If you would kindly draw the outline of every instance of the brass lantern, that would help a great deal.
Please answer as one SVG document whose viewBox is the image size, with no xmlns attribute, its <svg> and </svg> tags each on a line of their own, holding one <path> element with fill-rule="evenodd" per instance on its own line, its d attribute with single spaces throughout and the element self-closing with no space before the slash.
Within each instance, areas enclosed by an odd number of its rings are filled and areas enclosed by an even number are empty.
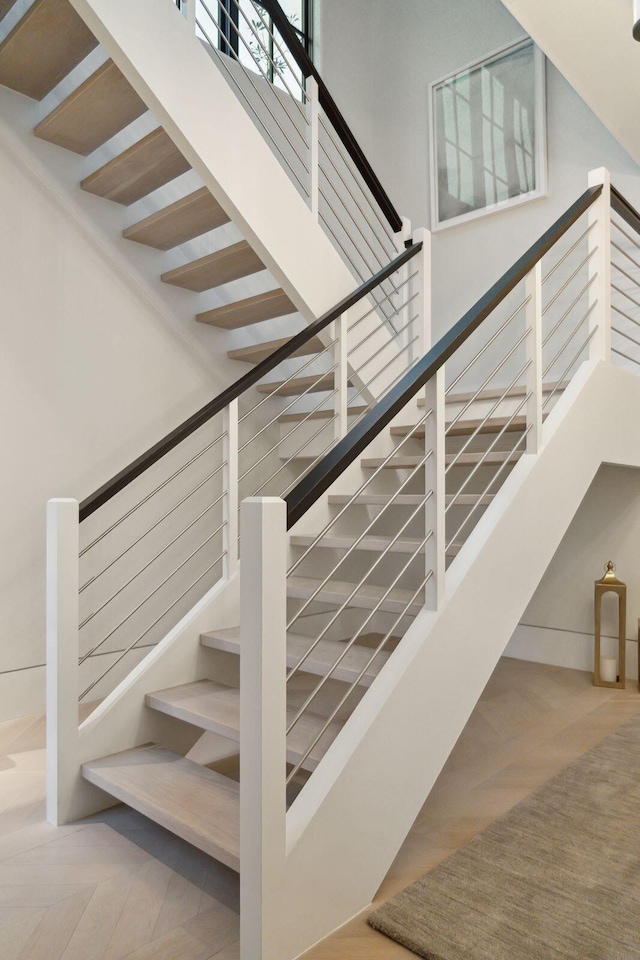
<svg viewBox="0 0 640 960">
<path fill-rule="evenodd" d="M 612 688 L 624 688 L 626 673 L 626 585 L 615 576 L 615 564 L 610 560 L 605 567 L 605 576 L 595 582 L 595 634 L 594 657 L 594 685 Z M 602 597 L 608 593 L 615 593 L 618 597 L 618 658 L 601 657 L 601 613 Z"/>
</svg>

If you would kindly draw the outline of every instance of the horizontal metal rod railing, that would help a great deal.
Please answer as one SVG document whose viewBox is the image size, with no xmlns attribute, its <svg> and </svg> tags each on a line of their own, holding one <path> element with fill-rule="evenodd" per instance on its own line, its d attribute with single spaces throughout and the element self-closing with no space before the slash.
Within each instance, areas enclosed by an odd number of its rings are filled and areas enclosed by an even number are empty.
<svg viewBox="0 0 640 960">
<path fill-rule="evenodd" d="M 402 230 L 402 221 L 400 217 L 353 134 L 347 122 L 338 107 L 284 12 L 276 0 L 260 0 L 260 5 L 266 10 L 295 61 L 305 78 L 313 77 L 318 85 L 320 105 L 330 122 L 395 234 Z"/>
<path fill-rule="evenodd" d="M 640 214 L 612 184 L 611 189 L 611 206 L 614 211 L 634 229 L 636 233 L 640 234 Z"/>
<path fill-rule="evenodd" d="M 382 283 L 420 252 L 423 244 L 417 243 L 408 247 L 384 268 L 358 287 L 329 311 L 292 338 L 249 371 L 136 459 L 91 495 L 80 503 L 80 522 L 84 520 L 177 446 L 243 394 L 265 376 L 348 310 L 370 294 Z"/>
<path fill-rule="evenodd" d="M 451 329 L 363 418 L 286 497 L 288 529 L 293 526 L 327 489 L 434 375 L 533 268 L 542 258 L 601 195 L 603 187 L 599 185 L 588 189 Z"/>
</svg>

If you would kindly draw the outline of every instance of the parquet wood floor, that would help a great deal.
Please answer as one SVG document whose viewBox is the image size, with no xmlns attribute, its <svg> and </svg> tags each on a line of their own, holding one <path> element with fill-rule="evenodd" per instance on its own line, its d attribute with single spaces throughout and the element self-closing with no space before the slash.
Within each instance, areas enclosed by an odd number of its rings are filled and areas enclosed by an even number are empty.
<svg viewBox="0 0 640 960">
<path fill-rule="evenodd" d="M 54 829 L 44 821 L 44 724 L 42 718 L 34 717 L 0 723 L 0 960 L 213 960 L 238 960 L 238 880 L 235 874 L 128 808 L 119 807 L 79 824 Z M 632 683 L 625 692 L 593 688 L 589 674 L 503 658 L 497 668 L 456 747 L 378 893 L 376 903 L 383 902 L 454 851 L 560 769 L 640 711 L 640 695 Z M 367 926 L 366 911 L 306 954 L 305 960 L 392 960 L 413 955 Z"/>
</svg>

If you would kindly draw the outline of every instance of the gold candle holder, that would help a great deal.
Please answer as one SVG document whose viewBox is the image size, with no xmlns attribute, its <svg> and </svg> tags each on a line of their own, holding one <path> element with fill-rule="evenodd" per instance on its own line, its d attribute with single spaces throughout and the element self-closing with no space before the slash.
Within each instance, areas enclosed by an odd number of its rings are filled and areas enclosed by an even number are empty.
<svg viewBox="0 0 640 960">
<path fill-rule="evenodd" d="M 626 674 L 626 596 L 627 586 L 615 576 L 615 564 L 610 560 L 605 567 L 605 576 L 595 582 L 595 598 L 594 602 L 595 624 L 594 665 L 594 685 L 604 687 L 624 689 Z M 608 593 L 613 593 L 618 596 L 618 649 L 617 676 L 615 680 L 601 679 L 601 615 L 602 597 Z"/>
</svg>

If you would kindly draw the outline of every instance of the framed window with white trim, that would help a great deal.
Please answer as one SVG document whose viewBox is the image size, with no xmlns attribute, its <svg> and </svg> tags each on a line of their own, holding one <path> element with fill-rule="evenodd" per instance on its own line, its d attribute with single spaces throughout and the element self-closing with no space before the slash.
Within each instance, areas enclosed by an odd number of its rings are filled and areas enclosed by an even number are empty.
<svg viewBox="0 0 640 960">
<path fill-rule="evenodd" d="M 532 40 L 528 39 L 503 49 L 449 76 L 430 84 L 429 101 L 431 153 L 431 192 L 432 230 L 439 230 L 506 209 L 547 195 L 545 57 Z"/>
</svg>

